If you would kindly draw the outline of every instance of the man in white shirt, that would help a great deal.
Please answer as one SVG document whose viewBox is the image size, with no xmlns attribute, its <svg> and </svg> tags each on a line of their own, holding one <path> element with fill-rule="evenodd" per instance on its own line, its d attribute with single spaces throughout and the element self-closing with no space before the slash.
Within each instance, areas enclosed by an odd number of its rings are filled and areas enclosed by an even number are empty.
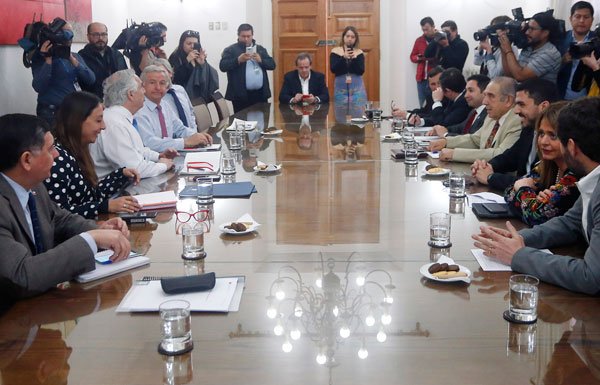
<svg viewBox="0 0 600 385">
<path fill-rule="evenodd" d="M 508 230 L 485 226 L 481 226 L 481 233 L 473 235 L 476 247 L 483 249 L 485 254 L 511 266 L 513 271 L 534 275 L 543 281 L 574 291 L 595 295 L 600 294 L 600 118 L 600 97 L 580 99 L 569 104 L 559 114 L 557 134 L 561 142 L 561 150 L 569 168 L 576 174 L 583 177 L 577 183 L 581 196 L 570 210 L 562 216 L 558 216 L 540 225 L 518 232 L 508 221 L 506 225 Z M 547 253 L 539 249 L 558 247 L 583 242 L 588 244 L 583 259 Z"/>
<path fill-rule="evenodd" d="M 173 164 L 172 158 L 178 154 L 176 150 L 169 149 L 160 154 L 144 146 L 141 138 L 135 127 L 133 116 L 143 105 L 144 99 L 144 89 L 140 80 L 135 74 L 133 70 L 122 70 L 115 73 L 105 80 L 104 87 L 104 99 L 105 105 L 104 118 L 106 129 L 101 132 L 96 141 L 90 145 L 90 151 L 95 164 L 97 174 L 101 178 L 121 167 L 134 168 L 138 170 L 141 178 L 152 177 L 163 173 L 172 168 Z"/>
<path fill-rule="evenodd" d="M 155 151 L 164 151 L 169 148 L 180 150 L 208 145 L 212 144 L 212 137 L 205 133 L 199 133 L 195 130 L 184 125 L 175 112 L 165 103 L 161 103 L 169 88 L 170 82 L 168 75 L 162 66 L 148 65 L 142 72 L 141 78 L 146 94 L 143 106 L 135 115 L 138 125 L 138 130 L 145 145 Z"/>
</svg>

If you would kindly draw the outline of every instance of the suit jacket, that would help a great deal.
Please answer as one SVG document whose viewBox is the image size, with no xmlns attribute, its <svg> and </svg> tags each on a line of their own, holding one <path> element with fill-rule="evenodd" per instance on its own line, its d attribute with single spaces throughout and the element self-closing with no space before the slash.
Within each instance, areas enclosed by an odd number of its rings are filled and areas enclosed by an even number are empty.
<svg viewBox="0 0 600 385">
<path fill-rule="evenodd" d="M 50 200 L 48 193 L 42 184 L 33 189 L 36 194 L 35 200 L 46 252 L 35 255 L 35 247 L 33 235 L 30 231 L 25 214 L 15 192 L 2 175 L 0 178 L 0 291 L 14 299 L 44 292 L 59 283 L 70 280 L 80 274 L 95 269 L 95 262 L 92 251 L 85 240 L 77 234 L 96 228 L 96 223 L 60 208 Z"/>
<path fill-rule="evenodd" d="M 509 148 L 518 140 L 521 129 L 521 124 L 519 116 L 514 113 L 512 109 L 506 114 L 506 117 L 497 132 L 491 148 L 486 149 L 485 145 L 496 121 L 487 116 L 485 120 L 483 127 L 473 134 L 468 134 L 452 137 L 447 137 L 447 148 L 454 148 L 453 161 L 460 162 L 472 162 L 478 159 L 490 160 L 493 157 L 504 152 Z"/>
<path fill-rule="evenodd" d="M 279 96 L 280 103 L 290 103 L 290 100 L 297 94 L 302 92 L 302 86 L 300 82 L 298 71 L 294 70 L 285 74 L 283 84 Z M 327 103 L 329 100 L 329 94 L 324 74 L 317 72 L 311 70 L 309 82 L 309 93 L 319 98 L 319 103 Z"/>
<path fill-rule="evenodd" d="M 503 190 L 510 186 L 520 177 L 532 171 L 527 168 L 527 162 L 531 149 L 534 144 L 534 131 L 533 127 L 524 127 L 521 131 L 519 138 L 514 145 L 501 154 L 494 157 L 489 162 L 493 168 L 494 172 L 488 179 L 489 186 L 494 189 Z M 531 166 L 535 165 L 538 159 L 537 154 Z"/>
<path fill-rule="evenodd" d="M 454 124 L 458 124 L 466 119 L 471 109 L 468 105 L 464 97 L 464 92 L 454 101 L 449 101 L 445 106 L 443 105 L 432 109 L 428 116 L 425 117 L 425 126 L 441 125 L 447 127 Z"/>
<path fill-rule="evenodd" d="M 589 243 L 583 259 L 545 253 L 538 249 L 543 248 L 550 248 L 577 242 L 585 242 L 582 224 L 582 215 L 583 209 L 581 196 L 573 207 L 562 216 L 556 217 L 543 224 L 520 231 L 526 246 L 517 251 L 513 257 L 511 267 L 515 271 L 533 275 L 546 282 L 564 287 L 569 290 L 595 295 L 600 294 L 600 183 L 597 183 L 591 196 L 587 212 L 587 226 Z"/>
<path fill-rule="evenodd" d="M 104 57 L 90 44 L 87 44 L 79 53 L 89 68 L 95 75 L 95 82 L 92 84 L 81 83 L 81 88 L 86 91 L 96 94 L 99 98 L 103 99 L 103 83 L 105 79 L 115 72 L 128 68 L 125 60 L 123 56 L 119 51 L 108 46 L 106 46 Z"/>
<path fill-rule="evenodd" d="M 471 126 L 468 133 L 472 134 L 479 130 L 482 127 L 486 117 L 487 117 L 487 109 L 484 108 L 478 116 L 476 117 Z M 452 125 L 447 127 L 448 131 L 448 135 L 453 136 L 462 135 L 465 127 L 469 119 L 470 113 L 465 120 L 458 124 Z"/>
<path fill-rule="evenodd" d="M 228 82 L 225 96 L 227 100 L 238 101 L 248 101 L 248 96 L 246 86 L 246 66 L 248 62 L 240 63 L 237 60 L 240 54 L 246 52 L 246 46 L 238 42 L 224 49 L 219 65 L 220 70 L 227 73 Z M 257 44 L 253 41 L 256 47 L 257 53 L 260 55 L 262 60 L 259 64 L 263 74 L 263 85 L 261 89 L 262 96 L 265 101 L 271 96 L 267 72 L 267 70 L 274 70 L 276 66 L 274 59 L 270 56 L 265 48 Z"/>
</svg>

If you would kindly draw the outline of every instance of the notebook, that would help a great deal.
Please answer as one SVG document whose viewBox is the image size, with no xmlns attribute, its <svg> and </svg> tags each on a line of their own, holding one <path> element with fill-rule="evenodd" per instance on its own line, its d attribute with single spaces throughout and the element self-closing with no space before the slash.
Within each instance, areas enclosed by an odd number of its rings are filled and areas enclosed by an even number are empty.
<svg viewBox="0 0 600 385">
<path fill-rule="evenodd" d="M 136 195 L 135 197 L 140 205 L 142 206 L 141 210 L 146 210 L 161 209 L 166 208 L 175 207 L 177 202 L 177 197 L 172 189 L 167 191 Z"/>
<path fill-rule="evenodd" d="M 192 152 L 186 153 L 184 163 L 180 173 L 183 175 L 207 175 L 205 176 L 215 175 L 220 173 L 221 151 L 206 151 L 204 152 Z"/>
<path fill-rule="evenodd" d="M 209 146 L 201 147 L 189 148 L 185 148 L 181 150 L 177 151 L 181 153 L 196 152 L 217 151 L 221 150 L 222 145 L 221 143 L 217 143 Z"/>
<path fill-rule="evenodd" d="M 128 270 L 151 263 L 150 262 L 150 258 L 132 253 L 129 258 L 115 263 L 105 264 L 96 263 L 96 269 L 86 273 L 82 274 L 75 278 L 76 281 L 82 283 L 86 283 L 113 275 Z"/>
<path fill-rule="evenodd" d="M 248 198 L 253 193 L 257 192 L 254 184 L 250 182 L 236 182 L 238 183 L 233 183 L 213 184 L 213 198 Z M 187 185 L 179 194 L 179 198 L 195 198 L 197 195 L 197 186 L 193 185 Z"/>
</svg>

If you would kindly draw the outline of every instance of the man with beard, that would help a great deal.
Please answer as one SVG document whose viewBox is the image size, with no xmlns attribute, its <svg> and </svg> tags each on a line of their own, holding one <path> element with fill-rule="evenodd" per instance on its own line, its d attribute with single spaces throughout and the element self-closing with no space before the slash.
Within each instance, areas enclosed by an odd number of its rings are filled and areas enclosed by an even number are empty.
<svg viewBox="0 0 600 385">
<path fill-rule="evenodd" d="M 549 80 L 556 83 L 558 74 L 561 64 L 561 56 L 555 45 L 559 37 L 558 21 L 548 12 L 542 12 L 536 14 L 529 20 L 525 34 L 529 45 L 521 51 L 518 61 L 516 58 L 506 31 L 499 31 L 498 37 L 502 54 L 502 65 L 506 76 L 512 77 L 519 82 L 532 78 L 537 77 Z"/>
<path fill-rule="evenodd" d="M 547 80 L 534 78 L 517 85 L 514 112 L 521 117 L 522 130 L 519 138 L 512 147 L 488 161 L 479 159 L 472 164 L 471 169 L 473 175 L 479 183 L 486 184 L 495 189 L 504 190 L 515 182 L 517 178 L 530 172 L 537 161 L 536 141 L 534 133 L 534 125 L 539 115 L 549 104 L 558 100 L 558 94 L 555 84 Z"/>
<path fill-rule="evenodd" d="M 476 247 L 483 249 L 485 254 L 505 264 L 510 265 L 513 271 L 533 275 L 541 280 L 573 291 L 596 295 L 600 293 L 600 187 L 598 182 L 600 175 L 600 110 L 600 98 L 584 98 L 571 103 L 562 110 L 558 119 L 558 137 L 561 142 L 561 149 L 568 167 L 577 175 L 582 177 L 577 184 L 581 195 L 573 207 L 563 216 L 556 217 L 543 224 L 519 232 L 507 221 L 507 229 L 482 226 L 480 234 L 472 235 Z M 540 249 L 557 247 L 586 241 L 587 246 L 583 259 L 546 253 Z"/>
<path fill-rule="evenodd" d="M 112 74 L 120 70 L 127 69 L 127 65 L 123 56 L 119 51 L 113 49 L 107 45 L 108 39 L 108 34 L 106 25 L 98 22 L 93 22 L 87 26 L 87 37 L 89 42 L 79 53 L 89 68 L 94 72 L 96 80 L 93 84 L 82 84 L 82 89 L 89 92 L 96 94 L 99 98 L 103 99 L 103 81 Z"/>
</svg>

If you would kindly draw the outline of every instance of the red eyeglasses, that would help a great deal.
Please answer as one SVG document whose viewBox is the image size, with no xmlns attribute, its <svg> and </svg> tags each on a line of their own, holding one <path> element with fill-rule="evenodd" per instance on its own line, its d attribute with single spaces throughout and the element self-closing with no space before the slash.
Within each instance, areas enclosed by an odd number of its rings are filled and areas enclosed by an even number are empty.
<svg viewBox="0 0 600 385">
<path fill-rule="evenodd" d="M 183 211 L 177 211 L 175 212 L 177 221 L 182 222 L 180 223 L 185 223 L 189 222 L 192 217 L 198 222 L 202 222 L 206 221 L 209 217 L 209 210 L 200 210 L 193 213 L 191 213 Z"/>
<path fill-rule="evenodd" d="M 211 163 L 199 161 L 194 161 L 196 162 L 188 162 L 186 166 L 187 168 L 188 173 L 190 169 L 195 170 L 205 170 L 214 171 L 213 165 Z"/>
</svg>

